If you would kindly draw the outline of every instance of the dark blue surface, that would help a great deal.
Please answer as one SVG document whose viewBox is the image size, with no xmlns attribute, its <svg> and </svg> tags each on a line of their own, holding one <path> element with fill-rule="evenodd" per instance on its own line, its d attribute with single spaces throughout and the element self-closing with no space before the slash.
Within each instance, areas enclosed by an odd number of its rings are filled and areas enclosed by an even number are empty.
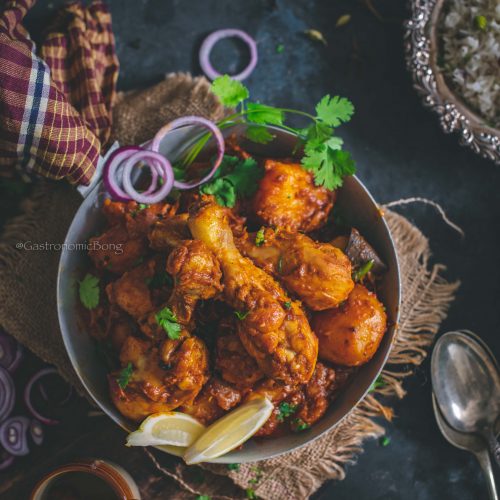
<svg viewBox="0 0 500 500">
<path fill-rule="evenodd" d="M 500 205 L 499 201 L 500 169 L 459 146 L 456 137 L 443 135 L 435 116 L 423 108 L 413 89 L 404 62 L 402 20 L 409 15 L 401 0 L 373 1 L 388 22 L 382 22 L 368 10 L 362 1 L 342 0 L 289 1 L 269 0 L 166 0 L 132 1 L 116 0 L 110 2 L 121 68 L 119 88 L 130 89 L 159 81 L 165 73 L 182 70 L 198 74 L 197 52 L 204 36 L 215 29 L 233 27 L 245 29 L 257 39 L 260 59 L 256 71 L 246 82 L 254 98 L 269 103 L 308 110 L 326 93 L 348 96 L 356 106 L 356 117 L 340 131 L 358 166 L 358 174 L 380 203 L 412 196 L 423 196 L 442 204 L 450 218 L 465 230 L 465 241 L 444 225 L 433 209 L 422 205 L 400 210 L 417 224 L 430 239 L 435 261 L 447 264 L 446 277 L 462 280 L 462 286 L 441 331 L 467 327 L 484 338 L 496 355 L 500 355 L 500 292 L 499 237 Z M 356 466 L 349 466 L 345 481 L 325 484 L 314 498 L 387 500 L 394 499 L 486 499 L 486 489 L 478 466 L 472 456 L 452 448 L 439 433 L 432 415 L 428 362 L 405 385 L 409 395 L 395 406 L 396 417 L 387 430 L 392 442 L 385 447 L 369 441 Z M 221 70 L 237 71 L 245 50 L 229 41 L 220 43 L 214 52 L 214 61 Z M 41 30 L 57 2 L 39 2 L 28 23 L 34 32 Z M 307 28 L 315 28 L 324 33 L 329 46 L 313 42 L 301 33 Z M 348 12 L 352 17 L 348 25 L 335 29 L 337 17 Z M 284 44 L 283 54 L 276 53 L 277 44 Z"/>
</svg>

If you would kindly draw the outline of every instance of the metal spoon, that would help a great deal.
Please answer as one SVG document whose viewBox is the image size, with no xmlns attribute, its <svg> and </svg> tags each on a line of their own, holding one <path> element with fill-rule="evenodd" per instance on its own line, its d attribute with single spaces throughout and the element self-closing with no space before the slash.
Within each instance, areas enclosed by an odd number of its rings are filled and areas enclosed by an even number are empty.
<svg viewBox="0 0 500 500">
<path fill-rule="evenodd" d="M 465 433 L 473 433 L 481 435 L 486 441 L 495 460 L 500 466 L 500 446 L 496 438 L 496 426 L 500 411 L 500 374 L 497 363 L 492 353 L 478 337 L 469 331 L 447 332 L 438 340 L 434 348 L 431 361 L 431 373 L 433 389 L 440 409 L 448 424 L 456 430 Z"/>
<path fill-rule="evenodd" d="M 484 473 L 487 483 L 488 490 L 491 500 L 498 500 L 496 488 L 490 458 L 486 445 L 481 437 L 474 434 L 467 434 L 456 431 L 448 425 L 440 410 L 436 401 L 436 398 L 433 393 L 432 397 L 435 416 L 440 430 L 449 443 L 458 448 L 469 451 L 475 455 Z"/>
</svg>

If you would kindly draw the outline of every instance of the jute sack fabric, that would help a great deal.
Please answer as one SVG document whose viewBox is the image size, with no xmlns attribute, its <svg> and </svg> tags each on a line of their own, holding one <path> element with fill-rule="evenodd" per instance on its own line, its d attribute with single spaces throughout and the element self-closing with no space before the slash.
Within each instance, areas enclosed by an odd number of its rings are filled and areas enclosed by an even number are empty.
<svg viewBox="0 0 500 500">
<path fill-rule="evenodd" d="M 220 490 L 221 481 L 217 482 L 217 475 L 228 476 L 243 490 L 251 486 L 260 499 L 306 499 L 328 479 L 342 479 L 345 475 L 344 466 L 354 460 L 366 438 L 379 436 L 384 432 L 376 417 L 391 418 L 392 410 L 379 402 L 380 397 L 396 396 L 402 398 L 405 393 L 402 382 L 423 360 L 459 284 L 446 282 L 441 276 L 444 266 L 429 263 L 430 253 L 429 242 L 421 232 L 402 216 L 386 209 L 385 215 L 394 239 L 400 261 L 402 285 L 402 302 L 400 322 L 389 362 L 383 374 L 384 385 L 367 396 L 340 425 L 313 443 L 287 455 L 252 465 L 241 465 L 238 471 L 230 471 L 224 466 L 210 466 L 205 469 L 203 482 L 191 480 L 193 468 L 179 463 L 175 469 L 163 467 L 161 454 L 146 452 L 161 471 L 176 480 L 179 487 L 178 492 L 169 491 L 169 498 L 190 498 L 194 495 L 210 495 L 214 498 L 239 498 Z M 57 367 L 61 374 L 83 394 L 83 390 L 69 362 L 61 338 L 58 324 L 56 301 L 56 281 L 59 256 L 58 245 L 62 244 L 69 225 L 81 201 L 80 195 L 68 184 L 45 181 L 35 187 L 32 197 L 24 201 L 23 214 L 8 223 L 0 240 L 0 326 L 41 358 Z M 194 78 L 186 74 L 174 74 L 149 89 L 120 95 L 113 113 L 114 125 L 112 135 L 123 144 L 137 144 L 149 139 L 159 127 L 177 116 L 195 114 L 218 120 L 225 111 L 209 91 L 209 83 L 204 78 Z M 42 243 L 53 245 L 44 251 L 28 249 Z"/>
</svg>

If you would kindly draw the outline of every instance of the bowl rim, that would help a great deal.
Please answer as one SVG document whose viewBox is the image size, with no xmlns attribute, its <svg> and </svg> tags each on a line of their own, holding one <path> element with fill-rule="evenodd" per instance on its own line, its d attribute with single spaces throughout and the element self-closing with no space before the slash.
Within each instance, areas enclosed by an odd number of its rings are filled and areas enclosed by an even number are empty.
<svg viewBox="0 0 500 500">
<path fill-rule="evenodd" d="M 114 414 L 109 412 L 104 408 L 78 368 L 79 364 L 71 345 L 70 336 L 67 332 L 65 314 L 61 306 L 62 288 L 62 276 L 65 271 L 64 264 L 66 251 L 62 250 L 59 262 L 57 280 L 57 296 L 58 318 L 64 345 L 71 363 L 82 385 L 91 398 L 100 409 L 126 432 L 132 431 Z M 379 367 L 371 380 L 371 384 L 375 381 L 385 367 L 393 347 L 397 332 L 397 326 L 399 322 L 401 306 L 401 278 L 399 261 L 394 240 L 382 210 L 380 220 L 384 233 L 384 237 L 389 245 L 389 251 L 394 264 L 395 288 L 392 292 L 395 296 L 396 304 L 393 322 L 388 328 L 386 335 L 390 332 L 391 340 L 383 358 L 378 361 Z M 364 399 L 370 391 L 371 385 L 368 385 L 365 390 L 348 410 L 334 423 L 327 427 L 322 431 L 301 443 L 291 445 L 288 449 L 269 453 L 257 459 L 238 460 L 239 463 L 247 463 L 274 458 L 288 453 L 310 444 L 342 423 Z M 374 207 L 379 207 L 370 192 L 364 184 L 356 175 L 351 175 L 352 179 L 364 193 Z M 205 463 L 234 463 L 230 453 Z M 65 238 L 65 244 L 69 244 L 69 238 L 72 232 L 80 207 L 75 214 Z M 88 194 L 99 189 L 103 179 L 99 179 Z M 294 136 L 291 133 L 275 127 L 268 127 L 275 129 L 285 136 Z M 154 446 L 159 450 L 172 455 L 177 456 L 160 446 Z M 69 246 L 65 245 L 63 249 Z"/>
<path fill-rule="evenodd" d="M 422 96 L 424 105 L 439 115 L 441 126 L 445 133 L 455 132 L 459 134 L 460 143 L 470 148 L 476 153 L 500 165 L 500 130 L 485 123 L 485 119 L 467 105 L 463 99 L 450 88 L 442 71 L 438 65 L 439 40 L 438 31 L 445 0 L 411 0 L 411 18 L 404 23 L 405 31 L 405 47 L 407 67 L 412 74 L 415 89 Z"/>
</svg>

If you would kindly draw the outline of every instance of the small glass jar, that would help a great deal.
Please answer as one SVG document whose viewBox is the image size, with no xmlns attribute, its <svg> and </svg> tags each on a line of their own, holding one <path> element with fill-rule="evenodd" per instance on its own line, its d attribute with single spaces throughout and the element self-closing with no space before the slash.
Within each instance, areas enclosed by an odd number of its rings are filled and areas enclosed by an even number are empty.
<svg viewBox="0 0 500 500">
<path fill-rule="evenodd" d="M 107 460 L 95 459 L 85 459 L 79 461 L 66 464 L 50 472 L 40 480 L 31 493 L 30 500 L 56 500 L 66 498 L 93 498 L 101 500 L 140 500 L 141 498 L 137 485 L 128 472 L 118 465 Z"/>
</svg>

